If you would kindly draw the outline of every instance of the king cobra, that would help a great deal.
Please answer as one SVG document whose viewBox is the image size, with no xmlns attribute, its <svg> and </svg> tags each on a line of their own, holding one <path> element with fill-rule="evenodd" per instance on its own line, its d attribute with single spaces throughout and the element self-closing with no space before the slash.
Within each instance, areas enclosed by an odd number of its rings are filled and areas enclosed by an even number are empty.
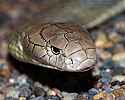
<svg viewBox="0 0 125 100">
<path fill-rule="evenodd" d="M 77 72 L 81 72 L 86 71 L 93 68 L 95 63 L 96 63 L 96 48 L 92 39 L 86 29 L 79 25 L 63 22 L 65 23 L 60 22 L 56 22 L 42 23 L 42 21 L 39 25 L 39 23 L 32 24 L 19 31 L 14 33 L 9 44 L 9 50 L 12 55 L 19 60 L 37 65 L 44 67 L 58 70 L 62 71 Z M 94 16 L 90 16 L 91 19 L 86 22 L 87 23 L 82 22 L 82 24 L 83 24 L 88 28 L 95 26 L 101 23 L 107 19 L 115 15 L 121 11 L 121 9 L 124 9 L 124 5 L 122 5 L 125 1 L 121 0 L 122 1 L 124 1 L 121 3 L 116 3 L 114 7 L 113 5 L 112 7 L 107 9 L 104 13 L 99 12 L 97 13 L 101 13 L 99 17 L 97 18 Z M 88 5 L 84 8 L 82 9 L 89 9 L 88 11 L 90 12 L 90 8 L 89 7 L 90 5 L 94 7 L 96 6 L 91 4 L 87 3 Z M 83 18 L 84 20 L 89 19 L 86 14 Z M 103 1 L 104 4 L 104 0 L 100 0 Z M 89 15 L 88 13 L 84 13 Z M 86 19 L 84 18 L 86 15 Z M 99 0 L 94 0 L 97 1 Z"/>
</svg>

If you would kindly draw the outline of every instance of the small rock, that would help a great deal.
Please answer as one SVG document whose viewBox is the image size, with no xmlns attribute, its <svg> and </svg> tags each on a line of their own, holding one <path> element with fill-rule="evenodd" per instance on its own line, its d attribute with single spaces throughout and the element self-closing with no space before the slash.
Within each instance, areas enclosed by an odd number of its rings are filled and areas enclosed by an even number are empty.
<svg viewBox="0 0 125 100">
<path fill-rule="evenodd" d="M 34 100 L 45 100 L 43 96 L 39 96 L 33 99 Z"/>
<path fill-rule="evenodd" d="M 124 52 L 125 50 L 124 45 L 121 43 L 117 44 L 115 44 L 113 50 L 110 51 L 114 54 L 121 52 Z"/>
<path fill-rule="evenodd" d="M 103 88 L 106 93 L 110 93 L 113 89 L 111 89 L 111 84 L 107 83 L 109 84 L 105 84 L 104 83 Z"/>
<path fill-rule="evenodd" d="M 54 88 L 52 89 L 53 93 L 52 91 L 53 95 L 56 95 L 62 98 L 63 97 L 61 93 L 61 91 L 56 88 Z"/>
<path fill-rule="evenodd" d="M 19 89 L 20 94 L 19 92 L 19 97 L 26 97 L 26 98 L 30 97 L 32 92 L 31 91 L 28 87 L 24 86 Z"/>
<path fill-rule="evenodd" d="M 42 85 L 38 82 L 35 82 L 33 88 L 34 94 L 37 96 L 44 96 L 46 94 L 45 90 L 44 90 Z"/>
<path fill-rule="evenodd" d="M 115 26 L 116 29 L 120 32 L 124 33 L 125 31 L 125 20 L 119 20 L 121 21 L 117 21 L 114 26 Z"/>
<path fill-rule="evenodd" d="M 95 87 L 96 88 L 100 91 L 101 91 L 103 85 L 102 82 L 98 82 Z"/>
<path fill-rule="evenodd" d="M 15 79 L 11 78 L 10 77 L 9 82 L 10 84 L 14 84 L 15 83 Z"/>
<path fill-rule="evenodd" d="M 114 100 L 125 100 L 125 96 L 119 96 L 121 97 L 116 97 L 116 99 Z"/>
<path fill-rule="evenodd" d="M 63 98 L 63 100 L 74 100 L 74 97 L 75 99 L 78 94 L 76 93 L 72 93 L 62 92 Z"/>
<path fill-rule="evenodd" d="M 112 88 L 113 90 L 118 89 L 121 87 L 118 85 L 114 85 L 116 86 L 112 86 Z"/>
<path fill-rule="evenodd" d="M 106 99 L 103 100 L 116 100 L 116 99 L 114 95 L 110 93 L 111 94 L 107 94 Z"/>
<path fill-rule="evenodd" d="M 90 99 L 88 100 L 109 100 L 111 99 L 106 99 L 108 94 L 105 92 L 102 92 L 98 93 L 98 94 L 94 96 Z"/>
<path fill-rule="evenodd" d="M 47 90 L 47 95 L 51 95 L 56 96 L 57 95 L 56 92 L 50 89 L 49 90 L 48 92 Z"/>
<path fill-rule="evenodd" d="M 100 91 L 95 88 L 91 88 L 88 92 L 88 100 L 92 100 L 93 96 L 94 96 L 99 93 L 99 92 Z"/>
<path fill-rule="evenodd" d="M 113 43 L 117 43 L 121 41 L 122 40 L 122 36 L 117 33 L 116 31 L 113 31 L 109 33 L 109 38 Z"/>
<path fill-rule="evenodd" d="M 73 100 L 88 100 L 88 94 L 84 93 L 77 95 L 75 99 Z"/>
<path fill-rule="evenodd" d="M 112 54 L 110 52 L 102 50 L 99 51 L 101 52 L 98 52 L 99 55 L 102 60 L 106 60 L 111 58 L 112 56 Z"/>
<path fill-rule="evenodd" d="M 95 70 L 94 68 L 92 74 L 94 76 L 100 76 L 100 72 L 101 73 L 99 69 L 100 68 L 96 68 L 95 66 Z M 98 66 L 98 65 L 97 64 L 97 66 Z"/>
<path fill-rule="evenodd" d="M 113 55 L 112 60 L 116 63 L 120 65 L 121 67 L 125 67 L 125 51 L 121 52 L 119 52 Z"/>
<path fill-rule="evenodd" d="M 110 41 L 109 40 L 105 33 L 101 32 L 100 32 L 97 37 L 97 39 L 95 43 L 96 47 L 99 48 L 108 48 L 113 46 L 113 43 Z"/>
<path fill-rule="evenodd" d="M 112 61 L 119 61 L 123 59 L 125 59 L 125 51 L 121 51 L 123 52 L 119 52 L 113 55 L 112 59 L 114 60 Z"/>
<path fill-rule="evenodd" d="M 103 63 L 100 68 L 102 74 L 103 71 L 108 72 L 106 71 L 107 69 L 110 70 L 111 73 L 113 71 L 112 68 L 114 65 L 113 61 L 110 59 L 106 59 L 108 60 L 103 61 Z"/>
<path fill-rule="evenodd" d="M 110 82 L 112 80 L 112 76 L 110 72 L 107 72 L 107 68 L 106 70 L 102 70 L 100 75 L 102 78 L 101 77 L 100 81 L 105 84 L 106 82 L 106 84 Z"/>
<path fill-rule="evenodd" d="M 10 97 L 5 97 L 4 100 L 14 100 L 13 97 L 9 96 Z"/>
<path fill-rule="evenodd" d="M 48 96 L 44 99 L 47 100 L 62 100 L 57 96 Z"/>
<path fill-rule="evenodd" d="M 16 83 L 20 85 L 18 86 L 26 85 L 30 85 L 27 83 L 28 77 L 25 75 L 19 75 L 21 76 L 17 77 L 17 79 Z"/>
<path fill-rule="evenodd" d="M 18 98 L 19 97 L 19 93 L 18 89 L 17 89 L 13 87 L 9 87 L 11 88 L 7 88 L 7 96 L 6 94 L 7 97 Z"/>
<path fill-rule="evenodd" d="M 27 100 L 27 98 L 22 96 L 18 98 L 20 99 L 18 100 Z"/>
<path fill-rule="evenodd" d="M 46 94 L 44 89 L 40 87 L 34 87 L 34 94 L 37 96 L 44 96 Z"/>
</svg>

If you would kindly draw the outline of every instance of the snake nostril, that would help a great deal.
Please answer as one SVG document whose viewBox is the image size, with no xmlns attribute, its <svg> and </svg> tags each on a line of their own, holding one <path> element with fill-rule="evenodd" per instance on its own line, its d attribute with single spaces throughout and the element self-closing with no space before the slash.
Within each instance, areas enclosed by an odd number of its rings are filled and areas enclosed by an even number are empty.
<svg viewBox="0 0 125 100">
<path fill-rule="evenodd" d="M 60 54 L 60 49 L 53 46 L 51 46 L 51 51 L 56 55 Z"/>
</svg>

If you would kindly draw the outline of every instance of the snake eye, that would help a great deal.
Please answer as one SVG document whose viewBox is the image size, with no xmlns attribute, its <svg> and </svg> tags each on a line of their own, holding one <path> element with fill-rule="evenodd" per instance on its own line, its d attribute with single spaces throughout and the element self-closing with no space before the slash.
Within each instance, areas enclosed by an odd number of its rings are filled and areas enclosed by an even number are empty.
<svg viewBox="0 0 125 100">
<path fill-rule="evenodd" d="M 53 46 L 51 46 L 51 50 L 53 54 L 54 53 L 56 55 L 60 54 L 60 49 Z"/>
</svg>

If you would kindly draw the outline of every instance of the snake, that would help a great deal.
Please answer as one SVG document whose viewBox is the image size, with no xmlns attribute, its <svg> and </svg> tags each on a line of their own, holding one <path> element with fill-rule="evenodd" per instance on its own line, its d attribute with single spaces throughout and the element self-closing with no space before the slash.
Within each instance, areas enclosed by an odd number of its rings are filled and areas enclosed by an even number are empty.
<svg viewBox="0 0 125 100">
<path fill-rule="evenodd" d="M 76 72 L 82 72 L 87 71 L 94 68 L 94 66 L 96 63 L 96 48 L 93 40 L 86 28 L 85 28 L 80 25 L 74 23 L 60 22 L 39 23 L 35 22 L 37 23 L 31 24 L 29 25 L 22 29 L 21 29 L 17 32 L 13 33 L 10 40 L 9 45 L 9 51 L 12 56 L 21 61 L 33 64 L 47 68 L 53 69 L 61 71 Z M 104 13 L 99 17 L 95 20 L 95 16 L 94 15 L 93 20 L 89 21 L 90 22 L 85 25 L 88 27 L 93 27 L 109 18 L 117 13 L 119 13 L 119 9 L 114 11 L 113 13 L 114 8 L 118 8 L 118 6 L 122 4 L 123 3 L 119 4 L 113 8 L 108 9 L 106 14 Z M 125 8 L 121 5 L 121 9 Z M 112 14 L 110 14 L 111 12 L 112 10 Z"/>
<path fill-rule="evenodd" d="M 46 23 L 44 24 L 40 24 L 36 25 L 36 24 L 29 27 L 24 31 L 17 34 L 18 33 L 16 33 L 9 46 L 10 50 L 11 48 L 12 54 L 13 55 L 19 59 L 21 59 L 24 61 L 26 61 L 43 66 L 45 66 L 49 68 L 67 71 L 83 71 L 90 69 L 93 64 L 95 64 L 96 60 L 95 52 L 96 50 L 94 44 L 87 31 L 84 30 L 84 29 L 77 25 L 64 23 Z"/>
</svg>

